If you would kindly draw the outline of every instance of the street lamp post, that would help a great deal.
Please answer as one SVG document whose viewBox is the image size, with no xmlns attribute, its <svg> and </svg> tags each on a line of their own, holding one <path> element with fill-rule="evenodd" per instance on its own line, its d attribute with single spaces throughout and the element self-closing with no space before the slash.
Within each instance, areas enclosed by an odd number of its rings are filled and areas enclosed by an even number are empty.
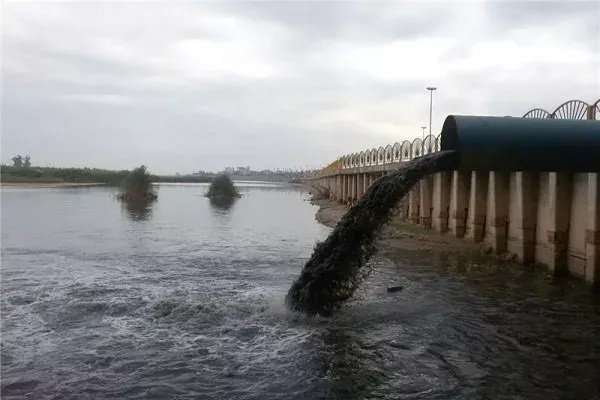
<svg viewBox="0 0 600 400">
<path fill-rule="evenodd" d="M 432 126 L 432 101 L 433 91 L 437 89 L 438 88 L 434 87 L 431 86 L 426 88 L 429 92 L 430 90 L 430 107 L 429 129 L 429 133 L 431 136 Z"/>
</svg>

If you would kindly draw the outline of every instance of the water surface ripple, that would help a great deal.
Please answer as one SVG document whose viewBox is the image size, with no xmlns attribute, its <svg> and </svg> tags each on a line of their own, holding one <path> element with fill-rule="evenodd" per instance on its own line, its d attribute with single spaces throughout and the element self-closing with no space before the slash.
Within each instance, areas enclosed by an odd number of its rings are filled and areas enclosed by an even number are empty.
<svg viewBox="0 0 600 400">
<path fill-rule="evenodd" d="M 150 209 L 124 209 L 106 188 L 47 189 L 2 189 L 2 307 L 1 386 L 3 399 L 355 399 L 600 399 L 600 303 L 597 296 L 575 281 L 551 281 L 538 271 L 516 268 L 468 269 L 458 272 L 441 266 L 416 265 L 381 255 L 374 259 L 375 271 L 353 299 L 331 318 L 309 317 L 288 311 L 283 304 L 285 293 L 310 255 L 315 242 L 324 239 L 330 230 L 317 224 L 306 191 L 291 186 L 251 183 L 242 186 L 245 195 L 230 208 L 213 207 L 202 195 L 205 185 L 160 185 L 159 200 Z M 387 285 L 404 285 L 403 292 L 387 294 Z"/>
</svg>

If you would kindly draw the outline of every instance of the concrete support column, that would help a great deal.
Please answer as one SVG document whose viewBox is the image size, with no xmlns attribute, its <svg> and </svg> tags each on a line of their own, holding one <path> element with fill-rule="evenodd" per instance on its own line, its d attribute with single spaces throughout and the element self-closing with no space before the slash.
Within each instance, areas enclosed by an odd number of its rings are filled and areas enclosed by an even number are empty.
<svg viewBox="0 0 600 400">
<path fill-rule="evenodd" d="M 506 251 L 507 247 L 507 237 L 509 190 L 509 177 L 505 174 L 493 171 L 490 171 L 488 185 L 488 199 L 487 224 L 488 230 L 485 236 L 486 242 L 490 244 L 496 253 L 501 253 Z"/>
<path fill-rule="evenodd" d="M 558 275 L 564 275 L 568 274 L 568 268 L 567 261 L 568 257 L 569 229 L 571 202 L 572 184 L 571 175 L 564 173 L 549 172 L 548 175 L 548 222 L 547 239 L 549 244 L 550 254 L 548 265 L 551 272 Z"/>
<path fill-rule="evenodd" d="M 363 196 L 364 192 L 363 174 L 359 173 L 357 175 L 357 198 L 359 199 Z"/>
<path fill-rule="evenodd" d="M 347 200 L 348 204 L 352 204 L 353 200 L 354 186 L 354 174 L 349 174 L 348 177 L 348 189 Z"/>
<path fill-rule="evenodd" d="M 535 254 L 535 231 L 537 212 L 537 185 L 533 174 L 529 172 L 520 171 L 514 173 L 516 186 L 511 201 L 515 206 L 516 216 L 515 220 L 510 219 L 509 224 L 514 224 L 515 229 L 510 228 L 514 233 L 516 230 L 516 237 L 509 235 L 507 243 L 508 250 L 512 253 L 516 254 L 520 262 L 525 263 L 533 262 Z"/>
<path fill-rule="evenodd" d="M 335 200 L 339 202 L 340 201 L 342 196 L 341 195 L 342 190 L 341 187 L 342 186 L 341 179 L 341 175 L 337 174 L 339 175 L 336 175 L 336 185 L 335 196 Z"/>
<path fill-rule="evenodd" d="M 586 255 L 585 278 L 586 281 L 600 287 L 600 174 L 596 173 L 588 173 L 588 221 L 586 233 Z"/>
<path fill-rule="evenodd" d="M 358 198 L 358 174 L 352 174 L 352 201 L 353 199 L 352 203 L 354 204 Z"/>
<path fill-rule="evenodd" d="M 370 185 L 369 176 L 370 175 L 366 174 L 367 173 L 363 174 L 363 194 L 366 193 Z"/>
<path fill-rule="evenodd" d="M 433 191 L 432 178 L 428 176 L 422 179 L 419 183 L 419 195 L 420 205 L 419 209 L 420 217 L 420 225 L 426 228 L 431 228 L 432 222 L 431 214 L 432 204 L 432 193 Z"/>
<path fill-rule="evenodd" d="M 476 243 L 482 242 L 485 232 L 487 205 L 488 183 L 489 173 L 480 171 L 472 171 L 471 176 L 471 181 L 468 220 L 467 237 Z"/>
<path fill-rule="evenodd" d="M 420 190 L 418 186 L 414 186 L 409 192 L 409 199 L 408 203 L 409 215 L 409 220 L 411 224 L 418 224 L 419 220 L 419 215 L 420 215 L 419 211 L 420 201 L 419 199 L 420 195 Z"/>
<path fill-rule="evenodd" d="M 342 202 L 343 204 L 347 204 L 348 200 L 349 186 L 349 181 L 348 176 L 349 175 L 346 174 L 342 175 Z"/>
<path fill-rule="evenodd" d="M 437 232 L 444 233 L 448 231 L 448 222 L 450 198 L 451 179 L 451 174 L 448 172 L 440 172 L 433 175 L 433 207 L 434 213 L 432 223 L 433 227 Z"/>
<path fill-rule="evenodd" d="M 457 237 L 464 237 L 465 229 L 468 207 L 470 176 L 469 172 L 461 171 L 453 171 L 450 205 L 450 228 L 453 234 Z"/>
</svg>

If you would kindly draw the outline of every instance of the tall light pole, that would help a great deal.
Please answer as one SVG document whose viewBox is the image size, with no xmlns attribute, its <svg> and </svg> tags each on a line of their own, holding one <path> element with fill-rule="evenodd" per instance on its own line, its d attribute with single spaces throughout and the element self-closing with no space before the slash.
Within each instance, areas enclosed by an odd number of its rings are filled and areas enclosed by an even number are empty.
<svg viewBox="0 0 600 400">
<path fill-rule="evenodd" d="M 430 91 L 430 110 L 429 129 L 429 133 L 431 136 L 432 124 L 432 101 L 433 91 L 437 89 L 436 87 L 431 87 L 433 86 L 425 88 L 429 91 Z"/>
</svg>

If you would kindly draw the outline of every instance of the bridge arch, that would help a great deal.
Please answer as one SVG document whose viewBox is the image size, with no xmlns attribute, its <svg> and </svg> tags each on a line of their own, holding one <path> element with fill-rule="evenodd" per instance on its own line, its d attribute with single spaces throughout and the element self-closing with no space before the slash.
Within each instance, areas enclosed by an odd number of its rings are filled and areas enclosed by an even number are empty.
<svg viewBox="0 0 600 400">
<path fill-rule="evenodd" d="M 388 144 L 385 148 L 384 150 L 385 154 L 384 153 L 385 159 L 384 163 L 391 163 L 393 160 L 393 155 L 392 146 Z"/>
<path fill-rule="evenodd" d="M 429 136 L 426 136 L 424 141 L 423 144 L 423 155 L 429 154 L 435 152 L 436 150 L 436 140 L 435 136 L 431 135 L 427 135 Z"/>
<path fill-rule="evenodd" d="M 436 151 L 441 151 L 441 133 L 436 137 L 435 141 Z"/>
<path fill-rule="evenodd" d="M 600 97 L 591 107 L 591 113 L 590 118 L 593 120 L 600 120 Z"/>
<path fill-rule="evenodd" d="M 406 140 L 402 142 L 401 147 L 401 161 L 410 161 L 412 158 L 412 144 L 410 141 Z"/>
<path fill-rule="evenodd" d="M 361 151 L 359 154 L 359 166 L 364 166 L 365 164 L 365 155 L 364 151 Z"/>
<path fill-rule="evenodd" d="M 552 113 L 552 117 L 558 119 L 587 119 L 588 110 L 590 105 L 580 100 L 571 100 L 564 103 L 557 107 L 555 111 Z"/>
<path fill-rule="evenodd" d="M 544 109 L 540 108 L 535 108 L 531 110 L 529 110 L 525 115 L 524 113 L 523 118 L 548 118 L 552 115 L 549 112 Z"/>
<path fill-rule="evenodd" d="M 417 139 L 414 139 L 411 146 L 412 150 L 412 155 L 413 159 L 417 158 L 422 156 L 423 145 L 423 141 L 419 138 L 415 138 Z"/>
<path fill-rule="evenodd" d="M 364 151 L 364 164 L 365 166 L 369 166 L 371 161 L 371 157 L 370 150 L 368 149 Z"/>
<path fill-rule="evenodd" d="M 376 148 L 372 148 L 371 151 L 371 165 L 377 165 L 377 150 Z"/>
<path fill-rule="evenodd" d="M 401 144 L 397 142 L 393 144 L 393 162 L 399 162 L 401 159 Z"/>
<path fill-rule="evenodd" d="M 377 164 L 380 165 L 384 164 L 384 155 L 385 151 L 383 146 L 380 146 L 377 150 Z"/>
</svg>

